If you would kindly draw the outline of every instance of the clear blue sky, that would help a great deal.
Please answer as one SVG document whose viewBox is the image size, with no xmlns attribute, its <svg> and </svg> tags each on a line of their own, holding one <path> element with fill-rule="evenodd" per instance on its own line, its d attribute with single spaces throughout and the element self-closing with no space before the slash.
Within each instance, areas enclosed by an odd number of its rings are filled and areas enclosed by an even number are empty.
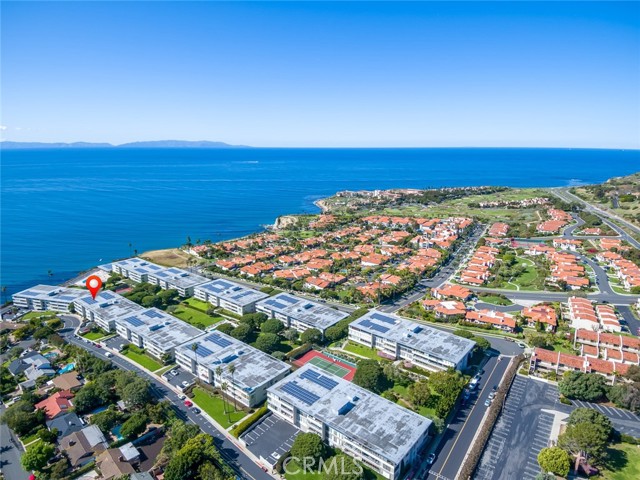
<svg viewBox="0 0 640 480">
<path fill-rule="evenodd" d="M 214 140 L 259 146 L 497 146 L 640 148 L 640 4 L 607 2 L 335 3 L 91 2 L 67 3 L 3 2 L 1 23 L 2 139 L 18 141 L 105 141 L 114 143 L 162 139 Z"/>
</svg>

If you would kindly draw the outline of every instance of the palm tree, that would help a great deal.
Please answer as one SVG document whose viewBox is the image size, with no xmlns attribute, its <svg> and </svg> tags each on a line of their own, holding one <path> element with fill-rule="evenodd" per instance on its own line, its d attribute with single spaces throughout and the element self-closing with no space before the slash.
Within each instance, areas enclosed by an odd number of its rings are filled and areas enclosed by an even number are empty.
<svg viewBox="0 0 640 480">
<path fill-rule="evenodd" d="M 220 383 L 222 379 L 222 374 L 223 370 L 221 366 L 218 366 L 215 371 L 216 377 L 216 381 Z M 220 396 L 222 396 L 223 404 L 224 409 L 226 414 L 226 404 L 224 394 Z M 224 387 L 223 389 L 222 386 L 225 383 L 221 383 L 221 387 L 224 391 Z"/>
<path fill-rule="evenodd" d="M 234 378 L 234 374 L 236 370 L 235 366 L 232 362 L 227 368 L 228 371 L 231 376 L 232 384 L 233 386 Z M 234 412 L 237 411 L 237 407 L 235 393 L 235 389 L 231 388 L 232 395 L 234 403 Z"/>
<path fill-rule="evenodd" d="M 128 244 L 130 251 L 130 256 L 132 253 L 132 246 L 133 246 L 131 242 L 128 243 Z"/>
<path fill-rule="evenodd" d="M 223 393 L 222 398 L 223 396 L 223 404 L 226 405 L 226 402 L 225 397 L 228 386 L 227 382 L 223 382 L 221 386 L 222 391 Z M 227 415 L 227 416 L 229 423 L 231 423 L 230 418 L 230 408 L 228 411 L 225 407 L 225 412 Z"/>
<path fill-rule="evenodd" d="M 194 352 L 195 356 L 195 362 L 196 366 L 195 367 L 196 373 L 196 377 L 198 377 L 198 356 L 197 351 L 199 346 L 199 342 L 193 342 L 190 347 L 193 352 Z"/>
</svg>

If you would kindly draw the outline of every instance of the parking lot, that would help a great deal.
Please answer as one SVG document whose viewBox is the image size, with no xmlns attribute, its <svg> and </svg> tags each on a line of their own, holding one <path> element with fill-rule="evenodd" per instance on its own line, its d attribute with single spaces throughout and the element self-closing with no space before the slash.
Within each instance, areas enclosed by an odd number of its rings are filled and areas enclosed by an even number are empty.
<svg viewBox="0 0 640 480">
<path fill-rule="evenodd" d="M 187 372 L 181 368 L 176 366 L 171 370 L 164 373 L 163 376 L 168 383 L 175 387 L 180 388 L 193 384 L 195 381 L 195 376 L 189 372 Z M 186 382 L 186 384 L 182 382 Z"/>
<path fill-rule="evenodd" d="M 252 453 L 273 467 L 281 456 L 285 453 L 290 450 L 294 440 L 300 431 L 294 426 L 274 415 L 269 413 L 253 426 L 253 427 L 240 437 L 240 439 Z"/>
<path fill-rule="evenodd" d="M 123 346 L 129 344 L 129 342 L 119 336 L 115 336 L 103 342 L 102 342 L 105 346 L 106 347 L 115 351 L 120 351 Z"/>
</svg>

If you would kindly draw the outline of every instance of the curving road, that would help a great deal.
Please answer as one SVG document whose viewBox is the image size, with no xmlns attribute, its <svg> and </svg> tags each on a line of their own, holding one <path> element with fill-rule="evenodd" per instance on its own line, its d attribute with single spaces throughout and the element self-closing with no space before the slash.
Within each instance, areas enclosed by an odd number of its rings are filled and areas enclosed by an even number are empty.
<svg viewBox="0 0 640 480">
<path fill-rule="evenodd" d="M 271 476 L 265 472 L 244 453 L 239 446 L 232 442 L 223 434 L 201 416 L 195 414 L 184 406 L 177 393 L 167 387 L 154 375 L 116 356 L 107 359 L 104 348 L 97 348 L 92 344 L 85 343 L 74 335 L 75 330 L 81 322 L 75 316 L 67 315 L 60 315 L 65 327 L 60 333 L 68 342 L 85 349 L 98 357 L 111 362 L 121 369 L 132 371 L 150 382 L 152 392 L 157 399 L 167 400 L 173 405 L 178 417 L 184 421 L 190 421 L 200 427 L 203 432 L 212 436 L 222 455 L 239 477 L 252 480 L 272 480 Z"/>
</svg>

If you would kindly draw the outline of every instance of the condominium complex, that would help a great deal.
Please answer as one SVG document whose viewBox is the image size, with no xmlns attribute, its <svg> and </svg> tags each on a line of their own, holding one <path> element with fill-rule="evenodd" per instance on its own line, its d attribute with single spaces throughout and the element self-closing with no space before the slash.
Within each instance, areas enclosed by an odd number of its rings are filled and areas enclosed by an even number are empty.
<svg viewBox="0 0 640 480">
<path fill-rule="evenodd" d="M 575 297 L 570 297 L 567 304 L 568 310 L 568 317 L 571 323 L 571 327 L 575 329 L 586 329 L 594 331 L 602 330 L 612 332 L 621 332 L 622 328 L 619 321 L 616 313 L 613 307 L 609 305 L 594 305 L 591 301 L 585 298 Z"/>
<path fill-rule="evenodd" d="M 177 364 L 206 382 L 219 387 L 226 383 L 227 387 L 226 394 L 242 405 L 252 407 L 259 404 L 265 400 L 268 388 L 289 373 L 290 367 L 285 363 L 263 352 L 221 332 L 215 331 L 203 334 L 176 348 L 175 355 Z M 229 369 L 229 365 L 233 365 L 233 374 Z"/>
<path fill-rule="evenodd" d="M 143 311 L 143 307 L 115 293 L 108 291 L 101 291 L 94 300 L 90 294 L 84 293 L 86 295 L 74 301 L 75 312 L 88 321 L 94 322 L 101 328 L 106 331 L 111 331 L 115 329 L 116 320 L 121 317 L 130 316 Z"/>
<path fill-rule="evenodd" d="M 105 266 L 106 267 L 111 267 L 111 271 L 112 271 L 136 282 L 149 282 L 149 275 L 164 269 L 165 268 L 137 257 L 130 258 L 115 262 Z"/>
<path fill-rule="evenodd" d="M 194 295 L 194 288 L 198 285 L 208 282 L 207 278 L 175 267 L 167 268 L 157 265 L 137 257 L 130 258 L 112 263 L 101 267 L 109 269 L 136 282 L 147 282 L 159 286 L 163 289 L 176 289 L 181 297 L 188 297 Z"/>
<path fill-rule="evenodd" d="M 225 279 L 217 279 L 212 281 L 196 286 L 194 292 L 195 297 L 211 304 L 217 307 L 221 307 L 239 315 L 255 312 L 257 302 L 270 296 L 264 293 Z"/>
<path fill-rule="evenodd" d="M 449 368 L 464 369 L 475 345 L 473 341 L 440 330 L 403 319 L 395 315 L 372 310 L 349 325 L 349 340 L 377 349 L 381 355 L 395 360 L 402 359 L 419 367 L 431 370 L 441 370 Z"/>
<path fill-rule="evenodd" d="M 145 349 L 157 358 L 161 358 L 165 355 L 173 356 L 175 347 L 184 343 L 201 334 L 202 331 L 156 308 L 151 308 L 125 317 L 121 317 L 115 320 L 116 331 L 122 337 L 139 347 Z"/>
<path fill-rule="evenodd" d="M 398 479 L 402 471 L 418 459 L 419 452 L 426 444 L 431 421 L 424 417 L 310 364 L 306 365 L 268 389 L 268 407 L 274 414 L 304 431 L 317 434 L 330 446 L 341 450 L 374 470 L 389 480 Z"/>
<path fill-rule="evenodd" d="M 77 299 L 86 295 L 87 291 L 83 289 L 59 287 L 61 286 L 37 285 L 12 295 L 14 305 L 19 308 L 40 311 L 47 311 L 68 312 L 71 304 Z"/>
<path fill-rule="evenodd" d="M 315 328 L 324 334 L 325 330 L 343 319 L 349 316 L 349 314 L 333 308 L 299 297 L 286 293 L 282 293 L 261 301 L 256 304 L 256 311 L 266 313 L 270 318 L 274 318 L 280 320 L 288 328 L 293 328 L 298 331 L 303 332 L 308 329 Z"/>
</svg>

